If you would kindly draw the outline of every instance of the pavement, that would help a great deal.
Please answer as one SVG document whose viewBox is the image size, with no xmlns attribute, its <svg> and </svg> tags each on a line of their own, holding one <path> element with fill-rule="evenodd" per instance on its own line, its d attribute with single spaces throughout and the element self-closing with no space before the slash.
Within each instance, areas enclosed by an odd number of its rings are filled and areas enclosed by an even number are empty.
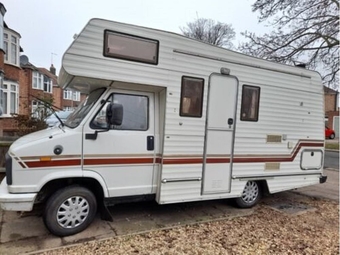
<svg viewBox="0 0 340 255">
<path fill-rule="evenodd" d="M 0 210 L 0 254 L 25 254 L 23 253 L 35 254 L 47 250 L 63 246 L 74 245 L 87 241 L 105 239 L 118 236 L 142 233 L 158 229 L 165 229 L 183 225 L 195 224 L 204 222 L 228 219 L 239 217 L 245 217 L 253 213 L 257 209 L 238 209 L 233 207 L 230 200 L 216 200 L 214 201 L 196 202 L 179 204 L 163 205 L 159 205 L 155 202 L 145 202 L 129 204 L 120 204 L 110 208 L 110 210 L 114 218 L 113 222 L 102 221 L 98 216 L 88 229 L 78 234 L 71 236 L 62 238 L 51 235 L 45 228 L 41 216 L 42 212 L 42 208 L 37 208 L 33 211 L 24 213 L 5 211 Z M 283 192 L 278 195 L 281 197 L 301 197 L 310 196 L 325 199 L 339 201 L 339 169 L 325 169 L 324 174 L 328 176 L 326 183 L 298 189 L 293 191 Z M 276 195 L 268 195 L 269 198 Z"/>
<path fill-rule="evenodd" d="M 328 169 L 324 169 L 324 175 L 327 175 L 327 180 L 325 183 L 306 187 L 300 188 L 293 191 L 292 192 L 318 198 L 324 199 L 329 199 L 337 201 L 339 201 L 339 169 L 326 168 Z"/>
</svg>

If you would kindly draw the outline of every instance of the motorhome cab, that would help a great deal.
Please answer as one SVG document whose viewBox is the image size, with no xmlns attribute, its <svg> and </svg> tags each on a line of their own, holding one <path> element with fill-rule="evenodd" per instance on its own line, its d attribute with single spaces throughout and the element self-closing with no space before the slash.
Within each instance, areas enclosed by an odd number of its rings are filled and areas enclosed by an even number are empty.
<svg viewBox="0 0 340 255">
<path fill-rule="evenodd" d="M 264 190 L 273 193 L 323 182 L 327 179 L 322 175 L 324 154 L 323 89 L 319 74 L 305 69 L 266 61 L 190 39 L 180 35 L 158 30 L 92 18 L 64 54 L 58 82 L 62 87 L 88 93 L 87 97 L 64 124 L 22 137 L 13 143 L 6 157 L 6 176 L 1 185 L 0 200 L 3 210 L 30 211 L 37 202 L 46 203 L 43 218 L 46 226 L 54 235 L 63 236 L 74 234 L 83 230 L 92 222 L 98 209 L 106 220 L 111 218 L 106 206 L 114 203 L 148 199 L 154 199 L 161 204 L 217 199 L 235 198 L 239 207 L 251 207 L 258 202 Z"/>
</svg>

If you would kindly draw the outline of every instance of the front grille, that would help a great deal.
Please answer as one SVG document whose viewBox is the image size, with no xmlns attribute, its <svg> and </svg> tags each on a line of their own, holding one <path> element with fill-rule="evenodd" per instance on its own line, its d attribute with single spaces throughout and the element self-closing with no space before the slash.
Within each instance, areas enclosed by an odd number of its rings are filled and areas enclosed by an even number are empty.
<svg viewBox="0 0 340 255">
<path fill-rule="evenodd" d="M 7 152 L 5 158 L 6 159 L 5 163 L 6 171 L 6 175 L 7 185 L 12 185 L 12 158 Z"/>
</svg>

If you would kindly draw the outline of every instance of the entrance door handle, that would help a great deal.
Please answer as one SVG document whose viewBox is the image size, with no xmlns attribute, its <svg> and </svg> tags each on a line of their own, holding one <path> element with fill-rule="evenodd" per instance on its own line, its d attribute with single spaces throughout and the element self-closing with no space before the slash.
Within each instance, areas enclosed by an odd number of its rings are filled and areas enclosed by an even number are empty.
<svg viewBox="0 0 340 255">
<path fill-rule="evenodd" d="M 230 118 L 228 120 L 228 125 L 233 125 L 233 120 L 234 119 Z"/>
<path fill-rule="evenodd" d="M 154 136 L 147 136 L 147 150 L 149 151 L 153 151 L 154 149 Z"/>
</svg>

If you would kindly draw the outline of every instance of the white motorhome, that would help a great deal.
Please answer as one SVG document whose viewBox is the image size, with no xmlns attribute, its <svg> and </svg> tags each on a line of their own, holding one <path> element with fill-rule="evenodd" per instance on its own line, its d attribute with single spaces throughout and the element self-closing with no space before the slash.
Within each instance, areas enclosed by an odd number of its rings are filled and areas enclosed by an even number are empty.
<svg viewBox="0 0 340 255">
<path fill-rule="evenodd" d="M 250 207 L 256 204 L 264 191 L 273 193 L 325 182 L 327 176 L 323 176 L 324 136 L 323 88 L 319 74 L 303 68 L 274 63 L 203 43 L 174 33 L 98 19 L 91 19 L 64 54 L 59 79 L 60 87 L 88 93 L 87 97 L 64 124 L 22 137 L 12 144 L 6 157 L 6 177 L 1 184 L 0 200 L 3 210 L 31 211 L 35 203 L 45 202 L 43 218 L 46 226 L 53 234 L 61 236 L 69 235 L 82 231 L 92 222 L 98 207 L 104 219 L 111 219 L 106 206 L 117 203 L 147 199 L 154 199 L 160 204 L 233 198 L 240 207 Z"/>
</svg>

